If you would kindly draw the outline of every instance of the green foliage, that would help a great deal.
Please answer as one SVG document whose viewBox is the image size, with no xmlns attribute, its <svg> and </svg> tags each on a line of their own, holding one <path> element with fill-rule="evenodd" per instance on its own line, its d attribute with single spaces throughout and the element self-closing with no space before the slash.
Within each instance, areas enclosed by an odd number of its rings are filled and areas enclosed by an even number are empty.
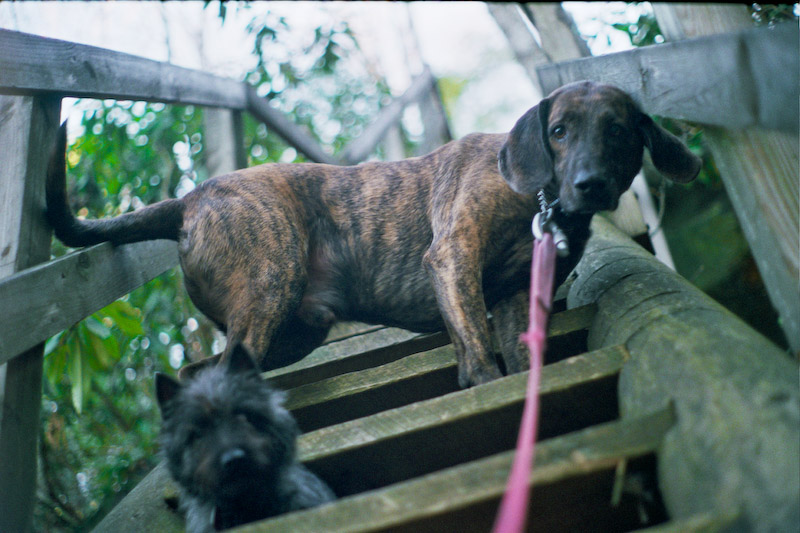
<svg viewBox="0 0 800 533">
<path fill-rule="evenodd" d="M 255 36 L 256 67 L 245 79 L 256 87 L 258 94 L 273 101 L 281 110 L 293 116 L 294 122 L 308 127 L 313 136 L 323 145 L 330 147 L 333 153 L 340 151 L 352 140 L 359 136 L 381 107 L 390 101 L 389 91 L 385 81 L 367 69 L 365 59 L 347 24 L 342 21 L 332 21 L 303 36 L 289 31 L 290 20 L 269 13 L 266 18 L 253 20 L 247 30 Z M 253 163 L 261 162 L 261 158 L 253 157 Z"/>
<path fill-rule="evenodd" d="M 173 269 L 47 341 L 45 348 L 41 449 L 40 497 L 35 516 L 37 530 L 79 530 L 90 526 L 93 517 L 101 516 L 156 463 L 158 416 L 154 408 L 151 377 L 155 370 L 173 372 L 169 354 L 198 358 L 210 355 L 214 328 L 193 306 L 184 293 L 180 269 Z M 70 198 L 79 216 L 100 217 L 117 215 L 134 207 L 182 193 L 207 176 L 202 146 L 202 113 L 198 107 L 110 101 L 80 101 L 82 134 L 67 149 L 67 167 Z M 55 239 L 52 250 L 57 257 L 67 250 Z"/>
<path fill-rule="evenodd" d="M 632 44 L 638 47 L 661 43 L 665 41 L 655 18 L 651 13 L 643 13 L 635 23 L 621 22 L 611 24 L 616 29 L 622 31 L 628 34 Z"/>
<path fill-rule="evenodd" d="M 183 287 L 181 269 L 175 267 L 46 342 L 40 446 L 41 470 L 34 528 L 38 531 L 82 531 L 90 529 L 158 460 L 159 417 L 153 396 L 152 376 L 155 371 L 172 372 L 185 359 L 194 360 L 213 354 L 217 329 L 194 308 Z M 133 102 L 83 100 L 77 104 L 82 111 L 80 132 L 67 149 L 68 190 L 73 210 L 81 217 L 96 218 L 114 216 L 164 198 L 181 196 L 209 176 L 205 164 L 202 108 Z M 298 40 L 285 20 L 269 15 L 265 20 L 253 20 L 249 28 L 256 36 L 257 67 L 247 77 L 261 95 L 269 97 L 296 122 L 307 125 L 320 142 L 336 152 L 358 135 L 388 98 L 388 86 L 365 69 L 363 58 L 346 24 L 333 22 Z M 244 141 L 249 165 L 275 161 L 299 161 L 303 158 L 267 128 L 244 115 Z M 53 254 L 58 257 L 67 251 L 59 241 L 53 240 Z"/>
<path fill-rule="evenodd" d="M 797 21 L 800 10 L 800 4 L 764 4 L 752 3 L 749 7 L 750 12 L 755 24 L 758 26 L 766 25 L 771 26 L 779 22 Z"/>
</svg>

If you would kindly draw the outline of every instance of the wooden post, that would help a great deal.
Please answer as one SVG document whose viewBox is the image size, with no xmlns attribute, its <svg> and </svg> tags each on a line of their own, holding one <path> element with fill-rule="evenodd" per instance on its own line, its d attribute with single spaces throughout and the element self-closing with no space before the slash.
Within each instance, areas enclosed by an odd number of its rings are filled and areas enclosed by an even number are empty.
<svg viewBox="0 0 800 533">
<path fill-rule="evenodd" d="M 800 152 L 797 130 L 790 132 L 771 131 L 755 127 L 739 130 L 733 130 L 720 127 L 707 127 L 704 131 L 704 138 L 720 169 L 721 176 L 772 302 L 780 317 L 780 324 L 796 358 L 800 358 L 800 251 L 800 184 L 798 180 L 798 164 Z M 753 23 L 744 5 L 661 4 L 653 3 L 654 11 L 667 40 L 677 40 L 749 28 Z M 754 57 L 751 62 L 769 62 L 769 57 Z"/>
<path fill-rule="evenodd" d="M 420 148 L 419 155 L 424 155 L 430 152 L 452 140 L 452 136 L 450 131 L 441 97 L 435 81 L 428 95 L 422 97 L 419 101 L 419 107 L 421 114 L 424 127 L 424 140 Z"/>
<path fill-rule="evenodd" d="M 221 108 L 208 107 L 203 110 L 204 126 L 204 145 L 207 156 L 206 162 L 210 177 L 229 173 L 247 166 L 247 160 L 244 148 L 242 117 L 240 112 Z"/>
<path fill-rule="evenodd" d="M 0 96 L 0 278 L 49 259 L 51 233 L 43 217 L 44 205 L 44 180 L 49 153 L 55 141 L 60 109 L 60 98 Z M 41 399 L 43 344 L 18 355 L 0 368 L 0 531 L 26 532 L 31 529 L 36 486 L 37 440 Z"/>
</svg>

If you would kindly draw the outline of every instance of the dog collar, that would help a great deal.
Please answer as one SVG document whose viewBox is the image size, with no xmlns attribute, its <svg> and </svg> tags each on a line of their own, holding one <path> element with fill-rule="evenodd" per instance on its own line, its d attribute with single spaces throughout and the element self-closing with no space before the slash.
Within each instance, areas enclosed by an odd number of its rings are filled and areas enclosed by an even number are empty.
<svg viewBox="0 0 800 533">
<path fill-rule="evenodd" d="M 532 234 L 536 240 L 541 240 L 545 232 L 552 234 L 558 256 L 565 257 L 569 255 L 569 249 L 567 236 L 555 222 L 554 217 L 555 210 L 558 206 L 559 202 L 558 198 L 548 204 L 544 190 L 542 188 L 537 195 L 540 206 L 540 210 L 534 217 L 532 223 Z"/>
</svg>

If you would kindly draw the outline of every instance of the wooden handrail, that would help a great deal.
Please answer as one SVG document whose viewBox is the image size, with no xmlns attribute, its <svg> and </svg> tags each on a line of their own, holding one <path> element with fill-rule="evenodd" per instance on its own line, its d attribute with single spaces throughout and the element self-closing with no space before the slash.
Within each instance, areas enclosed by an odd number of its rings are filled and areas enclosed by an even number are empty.
<svg viewBox="0 0 800 533">
<path fill-rule="evenodd" d="M 567 83 L 584 79 L 613 83 L 634 96 L 649 113 L 698 123 L 736 128 L 758 125 L 768 128 L 796 132 L 798 128 L 798 28 L 795 22 L 768 28 L 759 28 L 639 48 L 629 51 L 541 66 L 537 69 L 545 94 Z"/>
<path fill-rule="evenodd" d="M 108 243 L 97 245 L 36 266 L 0 280 L 0 352 L 0 365 L 116 300 L 178 263 L 176 246 L 174 242 L 159 240 L 114 247 Z"/>
<path fill-rule="evenodd" d="M 225 107 L 232 109 L 245 109 L 247 105 L 245 85 L 241 82 L 194 70 L 102 48 L 1 29 L 0 31 L 0 93 L 22 95 L 40 94 L 48 92 L 59 93 L 64 96 L 140 100 Z"/>
</svg>

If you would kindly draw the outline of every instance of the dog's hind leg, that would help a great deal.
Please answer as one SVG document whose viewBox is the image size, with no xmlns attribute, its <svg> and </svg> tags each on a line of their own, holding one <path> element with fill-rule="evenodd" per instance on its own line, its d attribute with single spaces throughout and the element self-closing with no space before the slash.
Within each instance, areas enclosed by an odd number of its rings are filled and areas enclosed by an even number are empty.
<svg viewBox="0 0 800 533">
<path fill-rule="evenodd" d="M 300 360 L 322 344 L 331 329 L 331 324 L 321 325 L 307 323 L 293 314 L 279 329 L 272 340 L 266 357 L 262 359 L 261 369 L 265 371 L 288 365 Z"/>
</svg>

